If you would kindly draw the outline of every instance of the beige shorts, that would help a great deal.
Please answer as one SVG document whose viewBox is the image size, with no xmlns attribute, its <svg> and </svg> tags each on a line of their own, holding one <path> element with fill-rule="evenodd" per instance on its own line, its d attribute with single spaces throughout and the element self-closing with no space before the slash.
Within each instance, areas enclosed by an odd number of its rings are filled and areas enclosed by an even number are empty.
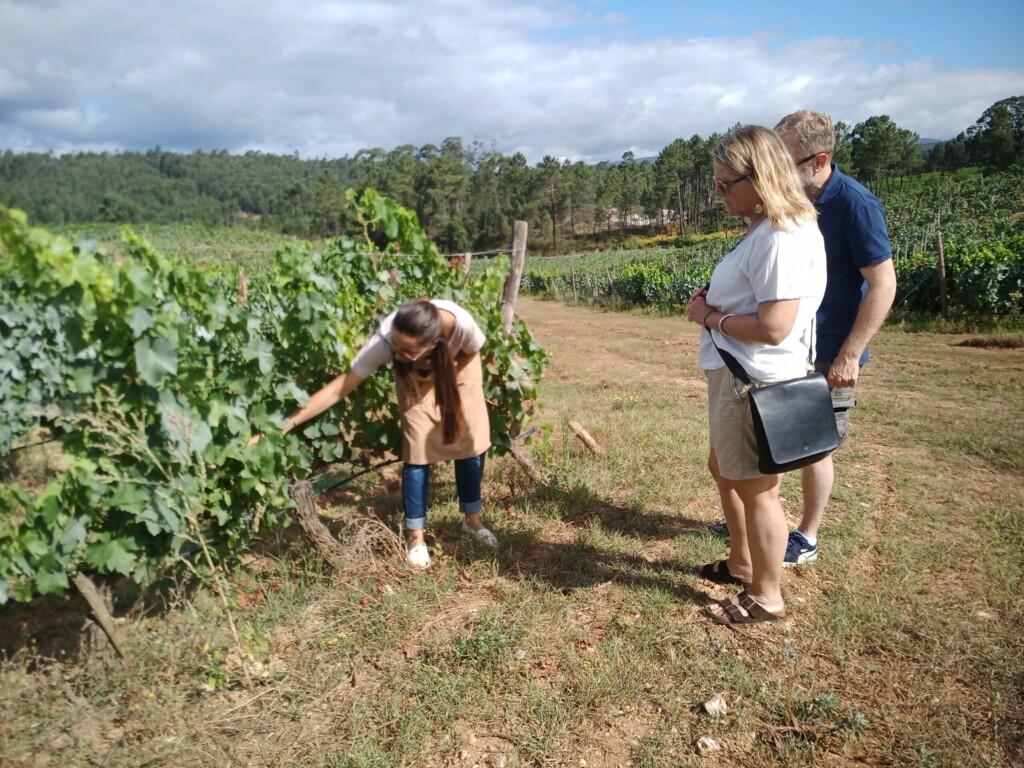
<svg viewBox="0 0 1024 768">
<path fill-rule="evenodd" d="M 752 479 L 763 476 L 758 467 L 759 459 L 748 398 L 743 385 L 726 367 L 705 371 L 709 388 L 709 428 L 710 444 L 716 455 L 720 474 L 724 477 L 733 480 Z"/>
</svg>

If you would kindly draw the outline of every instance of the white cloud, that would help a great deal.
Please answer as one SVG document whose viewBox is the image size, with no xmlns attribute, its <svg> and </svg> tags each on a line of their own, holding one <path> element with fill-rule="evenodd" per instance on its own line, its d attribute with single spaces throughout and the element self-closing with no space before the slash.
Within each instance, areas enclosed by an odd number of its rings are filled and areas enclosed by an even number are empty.
<svg viewBox="0 0 1024 768">
<path fill-rule="evenodd" d="M 23 79 L 15 76 L 7 70 L 0 68 L 0 103 L 4 100 L 12 100 L 23 95 L 29 91 L 29 84 Z"/>
<path fill-rule="evenodd" d="M 534 161 L 545 154 L 588 159 L 616 158 L 625 150 L 652 155 L 676 137 L 720 131 L 739 121 L 769 124 L 800 106 L 822 109 L 851 124 L 881 112 L 923 136 L 945 138 L 965 129 L 995 100 L 1024 92 L 1024 69 L 952 69 L 930 60 L 878 65 L 892 41 L 822 38 L 789 43 L 773 33 L 744 38 L 662 38 L 639 40 L 617 35 L 622 20 L 555 0 L 368 0 L 364 2 L 175 2 L 88 0 L 28 4 L 0 0 L 0 147 L 35 150 L 102 147 L 298 151 L 305 156 L 352 154 L 362 147 L 436 143 L 453 134 L 507 151 L 523 150 Z"/>
</svg>

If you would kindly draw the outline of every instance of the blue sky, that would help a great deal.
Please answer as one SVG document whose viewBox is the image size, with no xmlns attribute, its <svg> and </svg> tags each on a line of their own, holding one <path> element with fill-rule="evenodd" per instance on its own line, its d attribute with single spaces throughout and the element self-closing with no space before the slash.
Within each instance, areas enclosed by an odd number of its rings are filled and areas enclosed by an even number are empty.
<svg viewBox="0 0 1024 768">
<path fill-rule="evenodd" d="M 261 0 L 0 0 L 0 152 L 147 149 L 263 151 L 315 157 L 351 155 L 364 148 L 435 144 L 452 135 L 537 161 L 546 155 L 575 160 L 617 159 L 626 151 L 653 156 L 673 140 L 725 130 L 737 122 L 770 125 L 797 108 L 817 108 L 850 125 L 882 113 L 925 138 L 949 139 L 967 128 L 996 100 L 1024 94 L 1024 0 L 981 2 L 906 0 L 847 3 L 781 1 L 675 2 L 604 0 Z"/>
<path fill-rule="evenodd" d="M 902 62 L 926 56 L 955 67 L 994 66 L 1021 67 L 1024 63 L 1024 0 L 983 0 L 975 2 L 956 0 L 860 0 L 856 2 L 808 2 L 801 0 L 734 0 L 730 2 L 672 2 L 665 0 L 577 0 L 576 5 L 591 13 L 621 15 L 622 22 L 609 25 L 613 35 L 632 35 L 638 39 L 669 36 L 700 37 L 738 37 L 761 36 L 785 41 L 818 37 L 858 37 L 879 48 L 879 60 Z"/>
</svg>

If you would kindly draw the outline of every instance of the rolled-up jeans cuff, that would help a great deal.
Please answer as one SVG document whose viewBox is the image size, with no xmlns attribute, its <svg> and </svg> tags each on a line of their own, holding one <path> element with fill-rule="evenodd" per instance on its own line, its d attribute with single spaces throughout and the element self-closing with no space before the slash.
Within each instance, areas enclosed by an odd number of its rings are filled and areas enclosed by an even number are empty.
<svg viewBox="0 0 1024 768">
<path fill-rule="evenodd" d="M 460 500 L 459 505 L 460 512 L 464 514 L 478 514 L 481 512 L 483 504 L 482 499 L 470 502 L 464 502 Z"/>
<path fill-rule="evenodd" d="M 412 518 L 407 518 L 404 519 L 404 525 L 407 530 L 424 530 L 426 526 L 426 517 Z"/>
</svg>

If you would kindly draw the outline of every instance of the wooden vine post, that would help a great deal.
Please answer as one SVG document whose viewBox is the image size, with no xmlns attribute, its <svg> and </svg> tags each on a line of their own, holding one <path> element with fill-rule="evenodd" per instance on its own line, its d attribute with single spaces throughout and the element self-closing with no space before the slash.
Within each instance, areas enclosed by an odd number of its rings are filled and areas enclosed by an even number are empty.
<svg viewBox="0 0 1024 768">
<path fill-rule="evenodd" d="M 505 283 L 500 304 L 504 330 L 510 331 L 514 320 L 515 308 L 525 263 L 528 232 L 528 222 L 516 220 L 514 226 L 511 265 L 511 269 Z M 513 443 L 509 451 L 531 479 L 538 484 L 544 484 L 546 480 L 545 476 L 525 451 Z"/>
<path fill-rule="evenodd" d="M 568 425 L 573 432 L 595 456 L 600 456 L 604 455 L 605 451 L 596 441 L 586 429 L 576 420 L 569 420 Z"/>
<path fill-rule="evenodd" d="M 938 234 L 938 265 L 937 263 L 938 271 L 940 298 L 940 304 L 942 316 L 946 314 L 947 306 L 947 283 L 945 266 L 943 238 L 941 231 Z"/>
<path fill-rule="evenodd" d="M 505 283 L 501 301 L 501 308 L 503 319 L 503 325 L 506 331 L 510 331 L 513 323 L 516 303 L 521 282 L 526 255 L 526 245 L 528 233 L 528 223 L 524 221 L 515 221 L 513 238 L 511 271 Z"/>
<path fill-rule="evenodd" d="M 237 289 L 236 306 L 239 308 L 243 307 L 246 302 L 251 281 L 251 277 L 246 274 L 243 267 L 239 272 L 237 280 Z"/>
</svg>

